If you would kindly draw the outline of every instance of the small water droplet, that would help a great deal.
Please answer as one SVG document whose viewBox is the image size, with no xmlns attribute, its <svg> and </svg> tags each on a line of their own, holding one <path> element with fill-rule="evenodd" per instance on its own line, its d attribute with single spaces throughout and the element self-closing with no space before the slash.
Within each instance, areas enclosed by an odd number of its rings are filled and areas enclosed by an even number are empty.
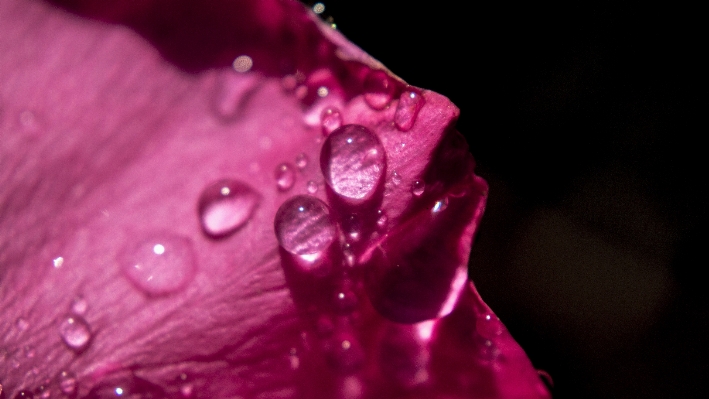
<svg viewBox="0 0 709 399">
<path fill-rule="evenodd" d="M 479 334 L 484 338 L 489 340 L 494 338 L 502 334 L 504 328 L 502 324 L 498 318 L 492 314 L 486 314 L 486 315 L 476 320 L 476 329 Z"/>
<path fill-rule="evenodd" d="M 412 183 L 411 191 L 413 195 L 418 197 L 422 195 L 424 193 L 425 189 L 425 182 L 424 182 L 420 180 L 417 180 Z"/>
<path fill-rule="evenodd" d="M 386 72 L 379 70 L 372 70 L 365 79 L 364 84 L 364 99 L 370 107 L 376 110 L 380 110 L 385 108 L 389 104 L 392 99 L 395 88 L 393 83 Z"/>
<path fill-rule="evenodd" d="M 392 176 L 392 182 L 393 184 L 398 186 L 401 182 L 402 181 L 402 177 L 398 173 L 397 171 L 393 171 Z"/>
<path fill-rule="evenodd" d="M 216 238 L 224 237 L 234 233 L 249 221 L 260 203 L 261 197 L 254 189 L 241 181 L 224 179 L 211 184 L 204 189 L 200 196 L 198 209 L 202 228 L 206 235 Z"/>
<path fill-rule="evenodd" d="M 60 256 L 61 257 L 54 258 L 53 260 L 53 264 L 54 268 L 58 268 L 57 269 L 62 267 L 64 263 L 64 258 Z"/>
<path fill-rule="evenodd" d="M 63 393 L 70 396 L 76 393 L 77 380 L 74 374 L 68 371 L 63 371 L 58 374 L 57 379 L 58 384 L 61 391 Z"/>
<path fill-rule="evenodd" d="M 349 374 L 353 373 L 359 369 L 364 361 L 364 352 L 355 336 L 348 333 L 344 334 L 340 333 L 335 335 L 328 352 L 328 361 L 331 367 L 337 372 L 343 374 Z"/>
<path fill-rule="evenodd" d="M 149 382 L 133 376 L 124 376 L 124 377 L 113 379 L 102 383 L 94 387 L 84 399 L 113 399 L 117 398 L 128 399 L 161 399 L 166 397 L 166 393 L 159 387 Z"/>
<path fill-rule="evenodd" d="M 308 156 L 304 153 L 301 153 L 296 156 L 295 160 L 295 164 L 297 168 L 301 170 L 305 168 L 308 164 L 309 160 Z"/>
<path fill-rule="evenodd" d="M 71 308 L 74 313 L 78 315 L 84 315 L 86 312 L 88 308 L 88 303 L 83 297 L 79 296 L 75 298 L 74 297 Z"/>
<path fill-rule="evenodd" d="M 320 160 L 322 172 L 328 185 L 340 197 L 352 202 L 361 202 L 370 198 L 375 192 L 381 181 L 386 169 L 386 156 L 385 151 L 377 136 L 364 126 L 358 125 L 344 125 L 329 135 L 322 148 Z"/>
<path fill-rule="evenodd" d="M 248 72 L 252 68 L 253 64 L 252 58 L 247 55 L 241 55 L 234 60 L 232 64 L 233 68 L 236 72 L 243 73 Z"/>
<path fill-rule="evenodd" d="M 287 251 L 296 255 L 318 254 L 325 250 L 333 241 L 335 237 L 335 227 L 331 217 L 329 208 L 323 202 L 316 198 L 308 196 L 295 196 L 287 201 L 278 209 L 275 219 L 275 230 L 280 245 Z"/>
<path fill-rule="evenodd" d="M 92 335 L 89 324 L 80 316 L 76 315 L 72 315 L 64 318 L 59 327 L 59 334 L 66 345 L 75 352 L 81 352 L 85 350 L 91 341 Z"/>
<path fill-rule="evenodd" d="M 19 331 L 25 331 L 27 330 L 29 326 L 29 322 L 23 318 L 21 317 L 16 320 L 16 326 Z"/>
<path fill-rule="evenodd" d="M 424 103 L 423 98 L 417 91 L 407 90 L 401 94 L 394 118 L 395 124 L 398 129 L 402 131 L 409 131 L 413 126 L 420 110 Z"/>
<path fill-rule="evenodd" d="M 276 167 L 275 176 L 278 189 L 283 192 L 290 190 L 293 186 L 296 178 L 295 173 L 292 166 L 287 163 L 283 163 Z"/>
<path fill-rule="evenodd" d="M 318 183 L 312 180 L 307 182 L 307 189 L 308 193 L 313 194 L 317 193 L 318 189 L 319 189 L 318 184 Z"/>
<path fill-rule="evenodd" d="M 14 395 L 13 399 L 32 399 L 34 398 L 34 394 L 31 391 L 27 390 L 22 390 L 20 391 Z"/>
<path fill-rule="evenodd" d="M 329 107 L 323 110 L 321 116 L 321 123 L 323 135 L 327 136 L 332 132 L 337 129 L 342 125 L 342 118 L 341 114 L 337 108 Z"/>
<path fill-rule="evenodd" d="M 435 214 L 442 212 L 447 208 L 449 203 L 449 199 L 446 197 L 442 199 L 435 202 L 431 210 L 432 213 Z"/>
<path fill-rule="evenodd" d="M 141 241 L 134 242 L 125 247 L 122 254 L 122 269 L 124 274 L 138 289 L 151 296 L 167 295 L 182 290 L 193 278 L 197 268 L 192 242 L 187 238 L 180 236 L 167 233 L 153 235 Z"/>
<path fill-rule="evenodd" d="M 381 209 L 377 211 L 378 216 L 379 216 L 376 223 L 379 228 L 382 229 L 386 228 L 386 227 L 388 223 L 388 218 L 384 210 Z"/>
</svg>

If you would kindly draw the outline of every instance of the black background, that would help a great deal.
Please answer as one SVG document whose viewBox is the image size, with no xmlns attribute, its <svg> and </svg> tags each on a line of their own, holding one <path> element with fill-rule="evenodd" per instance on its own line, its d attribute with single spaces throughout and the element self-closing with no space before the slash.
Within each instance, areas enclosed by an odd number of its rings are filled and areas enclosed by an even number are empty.
<svg viewBox="0 0 709 399">
<path fill-rule="evenodd" d="M 462 111 L 457 128 L 465 135 L 478 164 L 478 171 L 491 185 L 488 207 L 471 256 L 471 275 L 480 292 L 529 355 L 535 366 L 552 374 L 555 398 L 641 398 L 704 397 L 707 383 L 707 290 L 701 273 L 708 263 L 700 253 L 707 204 L 701 138 L 709 133 L 697 116 L 707 108 L 704 74 L 707 70 L 700 60 L 708 50 L 699 10 L 678 5 L 655 5 L 614 2 L 515 5 L 507 3 L 435 1 L 423 2 L 327 1 L 323 18 L 331 17 L 342 33 L 409 83 L 447 95 Z"/>
</svg>

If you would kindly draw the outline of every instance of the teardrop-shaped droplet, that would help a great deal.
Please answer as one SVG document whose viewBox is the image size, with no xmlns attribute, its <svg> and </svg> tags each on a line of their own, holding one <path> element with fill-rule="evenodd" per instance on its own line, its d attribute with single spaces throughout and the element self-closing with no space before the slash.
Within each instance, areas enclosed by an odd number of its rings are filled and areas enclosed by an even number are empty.
<svg viewBox="0 0 709 399">
<path fill-rule="evenodd" d="M 394 84 L 386 72 L 379 70 L 372 70 L 365 79 L 364 84 L 364 96 L 365 100 L 370 107 L 376 110 L 384 109 L 391 101 L 395 90 Z"/>
<path fill-rule="evenodd" d="M 421 180 L 417 180 L 413 182 L 411 187 L 411 191 L 414 196 L 420 196 L 424 193 L 425 189 L 425 182 Z"/>
<path fill-rule="evenodd" d="M 283 192 L 290 190 L 293 186 L 296 178 L 294 169 L 289 163 L 283 163 L 278 165 L 275 171 L 275 175 L 276 183 L 278 189 Z"/>
<path fill-rule="evenodd" d="M 327 136 L 342 125 L 342 118 L 341 114 L 337 108 L 332 107 L 328 107 L 323 110 L 321 116 L 321 123 L 323 135 Z"/>
<path fill-rule="evenodd" d="M 282 248 L 295 255 L 307 255 L 321 253 L 332 243 L 336 236 L 335 227 L 329 209 L 322 201 L 314 197 L 300 195 L 293 197 L 284 203 L 277 211 L 274 224 L 277 238 Z"/>
<path fill-rule="evenodd" d="M 145 239 L 129 244 L 123 249 L 121 262 L 123 273 L 135 286 L 146 294 L 152 296 L 168 295 L 179 291 L 186 287 L 193 278 L 196 271 L 196 258 L 191 240 L 185 237 L 166 233 L 153 235 Z"/>
<path fill-rule="evenodd" d="M 92 336 L 91 330 L 89 325 L 81 316 L 75 315 L 71 315 L 64 318 L 59 325 L 59 333 L 64 343 L 71 349 L 76 352 L 82 352 L 87 348 L 91 340 Z"/>
<path fill-rule="evenodd" d="M 407 90 L 401 94 L 394 117 L 395 124 L 398 129 L 402 131 L 409 131 L 413 126 L 420 110 L 424 104 L 423 97 L 418 92 L 411 90 Z"/>
<path fill-rule="evenodd" d="M 322 172 L 329 187 L 342 198 L 350 202 L 361 202 L 371 198 L 379 186 L 386 169 L 386 156 L 385 151 L 377 136 L 364 126 L 358 125 L 345 125 L 333 132 L 327 139 L 323 145 L 320 158 Z"/>
<path fill-rule="evenodd" d="M 74 374 L 68 371 L 63 371 L 58 374 L 57 379 L 57 383 L 61 392 L 68 396 L 73 396 L 76 392 L 77 380 Z"/>
<path fill-rule="evenodd" d="M 450 200 L 446 197 L 435 202 L 431 210 L 432 214 L 437 214 L 444 211 L 448 206 Z"/>
<path fill-rule="evenodd" d="M 298 169 L 303 170 L 308 165 L 309 161 L 308 157 L 305 153 L 301 153 L 296 156 L 295 160 L 295 164 Z"/>
<path fill-rule="evenodd" d="M 236 180 L 221 180 L 206 187 L 200 196 L 198 209 L 202 228 L 205 234 L 215 238 L 227 236 L 234 233 L 248 222 L 253 215 L 260 202 L 261 196 L 247 184 Z"/>
<path fill-rule="evenodd" d="M 166 398 L 166 393 L 158 386 L 142 379 L 132 376 L 123 377 L 105 381 L 93 388 L 84 399 L 115 399 L 119 398 L 124 399 L 162 399 Z"/>
<path fill-rule="evenodd" d="M 313 194 L 317 193 L 318 189 L 319 189 L 318 184 L 317 182 L 310 180 L 312 181 L 308 181 L 307 185 L 307 189 L 308 193 Z"/>
</svg>

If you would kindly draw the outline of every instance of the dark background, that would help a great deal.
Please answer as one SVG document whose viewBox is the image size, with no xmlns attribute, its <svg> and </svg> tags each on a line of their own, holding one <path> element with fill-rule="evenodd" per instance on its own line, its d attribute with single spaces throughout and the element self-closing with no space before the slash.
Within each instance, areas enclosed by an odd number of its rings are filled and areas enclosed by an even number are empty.
<svg viewBox="0 0 709 399">
<path fill-rule="evenodd" d="M 328 0 L 323 18 L 332 17 L 340 31 L 410 84 L 443 93 L 462 109 L 458 129 L 465 135 L 478 164 L 478 172 L 490 183 L 489 205 L 472 253 L 471 275 L 481 294 L 530 356 L 535 366 L 552 374 L 555 398 L 671 398 L 703 397 L 707 390 L 707 290 L 700 273 L 708 264 L 700 253 L 700 230 L 705 226 L 706 180 L 700 168 L 704 150 L 697 141 L 709 131 L 697 118 L 707 107 L 704 77 L 708 69 L 699 62 L 708 49 L 699 10 L 673 5 L 610 3 L 513 5 L 509 3 L 434 1 L 428 3 Z"/>
</svg>

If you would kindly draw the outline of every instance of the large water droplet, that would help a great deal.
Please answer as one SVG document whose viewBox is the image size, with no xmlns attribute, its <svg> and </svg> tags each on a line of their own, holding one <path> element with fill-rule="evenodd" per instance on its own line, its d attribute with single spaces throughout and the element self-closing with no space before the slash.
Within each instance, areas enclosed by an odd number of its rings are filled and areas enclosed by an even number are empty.
<svg viewBox="0 0 709 399">
<path fill-rule="evenodd" d="M 335 227 L 330 214 L 329 208 L 323 202 L 316 198 L 308 196 L 295 196 L 287 201 L 278 209 L 275 219 L 275 232 L 281 247 L 290 253 L 297 255 L 303 255 L 318 254 L 325 250 L 333 241 L 335 237 Z"/>
<path fill-rule="evenodd" d="M 372 70 L 365 79 L 364 84 L 364 96 L 365 100 L 370 107 L 377 110 L 383 109 L 391 102 L 395 88 L 393 83 L 385 71 L 377 70 Z"/>
<path fill-rule="evenodd" d="M 284 192 L 289 190 L 293 187 L 296 178 L 294 169 L 289 163 L 283 163 L 278 165 L 275 171 L 275 176 L 277 187 L 280 191 Z"/>
<path fill-rule="evenodd" d="M 124 274 L 136 287 L 151 296 L 167 295 L 182 290 L 192 279 L 196 271 L 196 263 L 194 251 L 191 240 L 181 236 L 169 234 L 153 235 L 146 239 L 131 244 L 124 248 L 123 252 L 122 267 Z"/>
<path fill-rule="evenodd" d="M 420 196 L 424 193 L 425 189 L 425 182 L 421 180 L 417 180 L 413 182 L 411 187 L 411 191 L 414 196 Z"/>
<path fill-rule="evenodd" d="M 57 378 L 57 382 L 62 393 L 63 393 L 69 396 L 74 395 L 76 392 L 77 380 L 74 374 L 68 371 L 63 371 L 58 374 Z"/>
<path fill-rule="evenodd" d="M 377 188 L 386 169 L 386 156 L 384 148 L 378 138 L 368 129 L 360 125 L 345 125 L 333 132 L 327 139 L 322 148 L 320 160 L 322 172 L 329 187 L 342 198 L 352 202 L 361 202 L 371 198 Z"/>
<path fill-rule="evenodd" d="M 132 376 L 127 376 L 103 382 L 94 387 L 84 399 L 114 399 L 118 398 L 125 399 L 164 399 L 167 395 L 160 387 L 142 379 Z"/>
<path fill-rule="evenodd" d="M 204 189 L 200 197 L 198 210 L 203 231 L 211 237 L 224 237 L 233 233 L 243 226 L 249 221 L 259 204 L 261 197 L 257 192 L 245 183 L 235 180 L 221 180 L 210 185 Z"/>
<path fill-rule="evenodd" d="M 75 315 L 64 317 L 59 327 L 59 334 L 66 345 L 75 352 L 81 352 L 86 349 L 90 342 L 92 337 L 90 326 L 81 316 Z"/>
<path fill-rule="evenodd" d="M 341 114 L 337 108 L 329 107 L 323 110 L 321 116 L 321 123 L 323 135 L 327 136 L 332 132 L 337 129 L 342 125 L 342 118 Z"/>
<path fill-rule="evenodd" d="M 424 104 L 423 97 L 415 91 L 407 90 L 401 94 L 394 118 L 395 124 L 398 129 L 402 131 L 409 131 L 413 126 L 420 110 Z"/>
</svg>

